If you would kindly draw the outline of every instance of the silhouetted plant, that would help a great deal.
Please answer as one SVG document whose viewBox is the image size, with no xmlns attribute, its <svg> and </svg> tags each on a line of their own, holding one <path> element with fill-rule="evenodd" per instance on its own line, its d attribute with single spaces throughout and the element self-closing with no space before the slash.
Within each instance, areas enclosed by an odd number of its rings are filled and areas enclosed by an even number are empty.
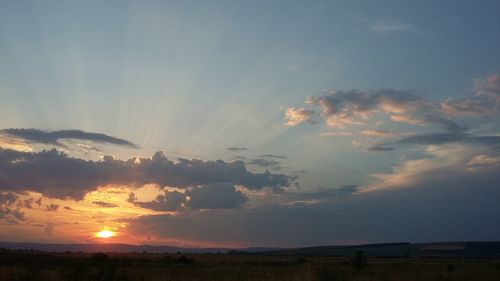
<svg viewBox="0 0 500 281">
<path fill-rule="evenodd" d="M 301 257 L 297 259 L 293 262 L 300 264 L 302 264 L 308 262 L 308 260 L 306 258 L 302 257 Z"/>
<path fill-rule="evenodd" d="M 194 263 L 194 260 L 190 258 L 183 256 L 179 258 L 178 257 L 177 261 L 182 264 L 185 265 L 190 265 Z"/>
<path fill-rule="evenodd" d="M 100 262 L 104 262 L 108 260 L 109 256 L 103 253 L 97 253 L 92 256 L 92 261 L 100 263 Z"/>
<path fill-rule="evenodd" d="M 351 261 L 351 263 L 352 267 L 356 270 L 359 271 L 363 269 L 367 266 L 367 260 L 362 251 L 356 251 L 354 256 Z"/>
<path fill-rule="evenodd" d="M 455 268 L 454 264 L 451 264 L 451 263 L 447 265 L 447 268 L 448 272 L 452 272 L 456 269 Z"/>
</svg>

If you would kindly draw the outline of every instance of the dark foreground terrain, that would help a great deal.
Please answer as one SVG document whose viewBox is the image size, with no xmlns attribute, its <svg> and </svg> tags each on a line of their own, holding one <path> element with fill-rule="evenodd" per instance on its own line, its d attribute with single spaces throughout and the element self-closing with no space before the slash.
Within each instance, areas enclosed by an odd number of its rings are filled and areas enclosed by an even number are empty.
<svg viewBox="0 0 500 281">
<path fill-rule="evenodd" d="M 142 253 L 112 254 L 68 253 L 48 253 L 25 250 L 4 250 L 0 251 L 0 281 L 29 280 L 48 281 L 69 280 L 73 281 L 86 280 L 121 280 L 125 281 L 186 280 L 281 280 L 285 281 L 300 280 L 308 281 L 317 280 L 431 280 L 495 281 L 500 280 L 500 260 L 490 259 L 462 259 L 414 257 L 386 258 L 367 257 L 359 251 L 352 257 L 306 257 L 279 255 L 249 254 L 245 255 L 239 254 L 154 254 Z"/>
</svg>

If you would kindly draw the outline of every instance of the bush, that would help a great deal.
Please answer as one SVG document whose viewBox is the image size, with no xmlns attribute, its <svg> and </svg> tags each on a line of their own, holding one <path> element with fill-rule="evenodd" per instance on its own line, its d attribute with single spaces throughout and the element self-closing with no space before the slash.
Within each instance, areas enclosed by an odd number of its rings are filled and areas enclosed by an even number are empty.
<svg viewBox="0 0 500 281">
<path fill-rule="evenodd" d="M 194 260 L 190 258 L 183 256 L 179 258 L 178 257 L 177 261 L 182 264 L 185 265 L 190 265 L 194 263 Z"/>
<path fill-rule="evenodd" d="M 455 268 L 454 264 L 451 264 L 451 263 L 447 265 L 447 268 L 448 272 L 452 272 L 456 269 Z"/>
<path fill-rule="evenodd" d="M 367 260 L 362 251 L 356 251 L 354 256 L 351 261 L 351 263 L 352 267 L 356 270 L 359 271 L 363 269 L 367 266 Z"/>
<path fill-rule="evenodd" d="M 103 253 L 97 253 L 92 256 L 92 261 L 97 262 L 95 263 L 99 263 L 107 261 L 109 257 L 107 257 L 109 256 Z"/>
</svg>

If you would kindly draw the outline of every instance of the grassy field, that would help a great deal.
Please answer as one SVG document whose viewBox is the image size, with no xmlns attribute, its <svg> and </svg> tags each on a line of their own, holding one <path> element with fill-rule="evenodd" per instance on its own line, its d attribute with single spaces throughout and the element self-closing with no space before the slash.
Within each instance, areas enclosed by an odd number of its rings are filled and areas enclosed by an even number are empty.
<svg viewBox="0 0 500 281">
<path fill-rule="evenodd" d="M 88 254 L 74 253 L 56 254 L 8 251 L 0 253 L 0 281 L 29 280 L 48 281 L 69 280 L 73 281 L 100 280 L 104 281 L 119 280 L 127 281 L 186 280 L 205 280 L 210 281 L 239 280 L 313 281 L 332 280 L 429 280 L 496 281 L 500 280 L 500 261 L 484 260 L 393 259 L 382 259 L 370 258 L 366 259 L 366 267 L 356 267 L 351 258 L 341 258 L 278 256 L 197 254 L 198 255 L 138 254 Z"/>
</svg>

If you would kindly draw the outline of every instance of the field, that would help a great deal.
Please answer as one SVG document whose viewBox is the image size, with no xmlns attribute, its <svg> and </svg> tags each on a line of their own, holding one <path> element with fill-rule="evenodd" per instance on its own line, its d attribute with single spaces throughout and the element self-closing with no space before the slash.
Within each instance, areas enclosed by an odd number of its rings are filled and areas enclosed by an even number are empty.
<svg viewBox="0 0 500 281">
<path fill-rule="evenodd" d="M 190 255 L 172 254 L 120 254 L 48 253 L 28 251 L 1 251 L 0 256 L 0 281 L 29 280 L 48 281 L 69 280 L 73 281 L 100 280 L 104 281 L 119 280 L 127 281 L 192 280 L 222 281 L 227 280 L 278 280 L 282 281 L 361 280 L 451 280 L 476 281 L 500 280 L 500 261 L 488 260 L 411 259 L 407 258 L 393 259 L 363 258 L 361 264 L 356 265 L 351 257 L 313 257 L 215 254 L 194 254 Z"/>
</svg>

